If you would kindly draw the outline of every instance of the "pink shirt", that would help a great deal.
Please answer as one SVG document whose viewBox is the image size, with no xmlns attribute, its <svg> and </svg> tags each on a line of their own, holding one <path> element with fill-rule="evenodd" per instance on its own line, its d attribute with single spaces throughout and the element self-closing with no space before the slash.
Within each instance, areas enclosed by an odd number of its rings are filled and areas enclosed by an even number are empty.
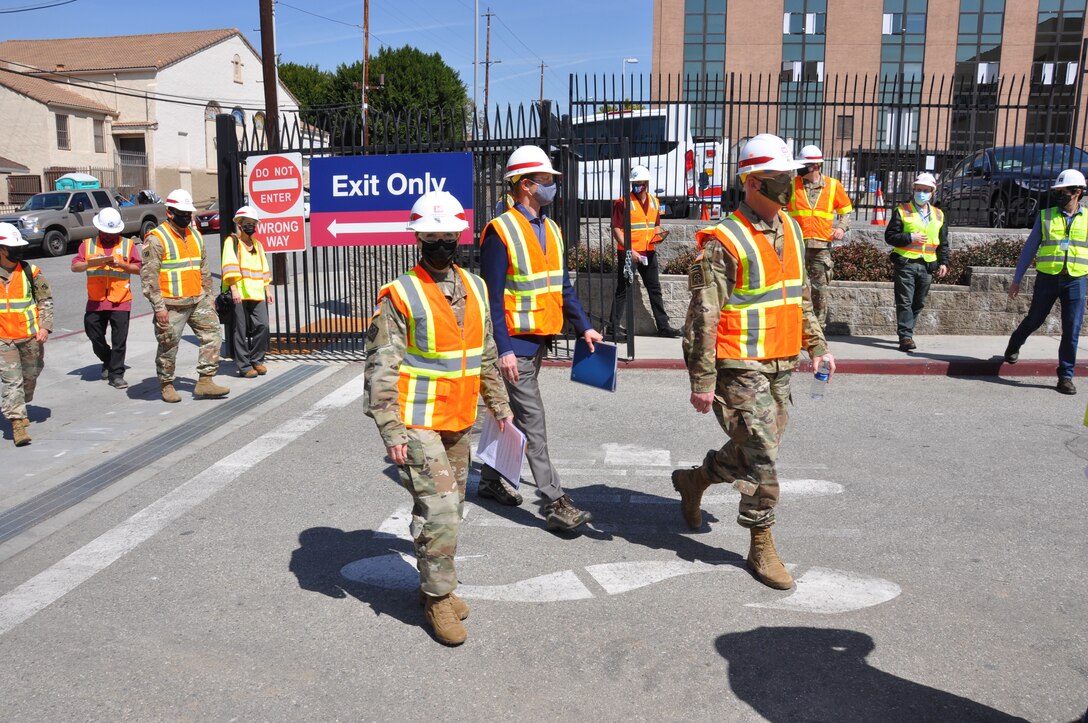
<svg viewBox="0 0 1088 723">
<path fill-rule="evenodd" d="M 108 300 L 96 301 L 88 299 L 85 310 L 89 312 L 112 311 L 131 311 L 131 301 L 120 303 L 114 303 Z M 87 239 L 81 243 L 77 253 L 72 262 L 74 264 L 87 261 Z M 141 258 L 137 243 L 134 243 L 127 262 L 131 264 L 141 265 Z M 106 245 L 100 237 L 98 241 L 102 246 L 103 251 L 112 251 L 117 245 Z M 139 276 L 137 271 L 136 277 L 138 284 Z M 121 238 L 116 242 L 121 244 Z"/>
</svg>

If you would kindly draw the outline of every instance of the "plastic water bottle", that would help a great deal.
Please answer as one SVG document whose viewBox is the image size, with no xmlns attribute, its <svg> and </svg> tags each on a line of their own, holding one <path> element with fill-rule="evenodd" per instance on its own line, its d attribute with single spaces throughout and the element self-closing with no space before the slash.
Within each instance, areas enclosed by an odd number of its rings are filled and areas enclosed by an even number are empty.
<svg viewBox="0 0 1088 723">
<path fill-rule="evenodd" d="M 827 360 L 823 360 L 817 370 L 815 371 L 810 394 L 812 400 L 822 400 L 825 396 L 830 373 L 830 365 Z"/>
</svg>

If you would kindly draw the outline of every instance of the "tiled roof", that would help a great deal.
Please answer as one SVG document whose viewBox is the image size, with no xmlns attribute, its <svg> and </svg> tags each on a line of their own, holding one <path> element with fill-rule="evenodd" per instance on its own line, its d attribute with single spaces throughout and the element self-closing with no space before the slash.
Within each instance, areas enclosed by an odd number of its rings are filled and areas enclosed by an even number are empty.
<svg viewBox="0 0 1088 723">
<path fill-rule="evenodd" d="M 29 173 L 29 168 L 7 158 L 0 156 L 0 172 L 15 173 Z"/>
<path fill-rule="evenodd" d="M 0 58 L 50 72 L 107 71 L 140 68 L 164 68 L 234 35 L 242 35 L 237 29 L 214 29 L 197 31 L 140 35 L 32 40 L 10 40 L 0 43 Z"/>
<path fill-rule="evenodd" d="M 75 91 L 66 88 L 64 83 L 52 82 L 40 78 L 27 76 L 12 72 L 8 72 L 0 67 L 0 85 L 47 105 L 57 105 L 72 108 L 88 110 L 116 116 L 116 111 Z"/>
</svg>

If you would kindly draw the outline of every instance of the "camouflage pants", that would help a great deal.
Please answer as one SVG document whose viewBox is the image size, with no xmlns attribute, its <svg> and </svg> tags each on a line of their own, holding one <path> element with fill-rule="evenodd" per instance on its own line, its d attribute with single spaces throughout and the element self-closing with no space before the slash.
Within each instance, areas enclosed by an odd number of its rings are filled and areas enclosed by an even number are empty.
<svg viewBox="0 0 1088 723">
<path fill-rule="evenodd" d="M 6 419 L 27 419 L 26 404 L 33 400 L 37 379 L 44 367 L 44 347 L 33 337 L 18 340 L 0 339 L 0 381 L 3 385 L 3 393 L 0 410 Z"/>
<path fill-rule="evenodd" d="M 431 596 L 443 596 L 453 591 L 458 583 L 454 563 L 471 454 L 469 429 L 458 432 L 438 431 L 408 428 L 407 464 L 399 468 L 401 483 L 412 494 L 414 502 L 412 514 L 411 533 L 416 549 L 416 555 L 422 590 Z"/>
<path fill-rule="evenodd" d="M 215 375 L 218 368 L 221 342 L 220 323 L 211 301 L 206 297 L 195 305 L 182 307 L 167 307 L 169 318 L 168 322 L 164 327 L 155 321 L 156 338 L 158 342 L 156 361 L 157 374 L 160 381 L 169 382 L 174 380 L 177 350 L 186 324 L 193 330 L 200 345 L 198 357 L 197 371 L 199 375 Z"/>
<path fill-rule="evenodd" d="M 828 312 L 828 301 L 829 287 L 833 277 L 833 264 L 830 247 L 826 246 L 820 248 L 806 248 L 806 267 L 810 283 L 813 308 L 821 327 L 826 327 Z"/>
<path fill-rule="evenodd" d="M 779 496 L 779 486 L 775 465 L 778 447 L 788 422 L 791 371 L 773 374 L 737 369 L 719 369 L 713 409 L 729 440 L 721 449 L 709 451 L 702 465 L 712 483 L 730 483 L 742 493 L 737 521 L 742 527 L 769 527 L 775 523 L 775 509 Z"/>
</svg>

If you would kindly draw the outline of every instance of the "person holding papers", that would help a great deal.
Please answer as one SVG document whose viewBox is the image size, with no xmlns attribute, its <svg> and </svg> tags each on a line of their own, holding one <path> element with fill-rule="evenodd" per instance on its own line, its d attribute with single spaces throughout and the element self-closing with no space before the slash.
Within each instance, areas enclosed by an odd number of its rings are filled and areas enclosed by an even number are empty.
<svg viewBox="0 0 1088 723">
<path fill-rule="evenodd" d="M 592 328 L 568 277 L 563 237 L 557 224 L 543 212 L 555 198 L 557 172 L 544 151 L 536 146 L 521 146 L 510 155 L 504 176 L 515 205 L 488 223 L 481 238 L 481 274 L 488 287 L 500 369 L 508 390 L 517 426 L 527 437 L 526 455 L 539 495 L 544 498 L 543 512 L 549 530 L 571 530 L 591 520 L 591 514 L 576 507 L 563 489 L 549 456 L 544 408 L 537 380 L 542 360 L 552 336 L 561 332 L 566 319 L 592 350 L 603 336 Z M 489 466 L 482 468 L 479 496 L 510 505 L 520 505 L 522 497 Z"/>
<path fill-rule="evenodd" d="M 458 583 L 454 562 L 471 454 L 469 433 L 475 422 L 480 391 L 501 432 L 513 414 L 499 372 L 484 281 L 454 264 L 460 236 L 468 226 L 462 205 L 448 192 L 434 191 L 424 194 L 413 206 L 407 229 L 415 232 L 422 258 L 414 268 L 380 289 L 377 308 L 367 334 L 364 412 L 375 420 L 390 459 L 398 466 L 401 481 L 414 498 L 411 531 L 415 544 L 425 618 L 440 643 L 459 645 L 468 637 L 462 621 L 468 617 L 469 606 L 454 593 Z"/>
</svg>

